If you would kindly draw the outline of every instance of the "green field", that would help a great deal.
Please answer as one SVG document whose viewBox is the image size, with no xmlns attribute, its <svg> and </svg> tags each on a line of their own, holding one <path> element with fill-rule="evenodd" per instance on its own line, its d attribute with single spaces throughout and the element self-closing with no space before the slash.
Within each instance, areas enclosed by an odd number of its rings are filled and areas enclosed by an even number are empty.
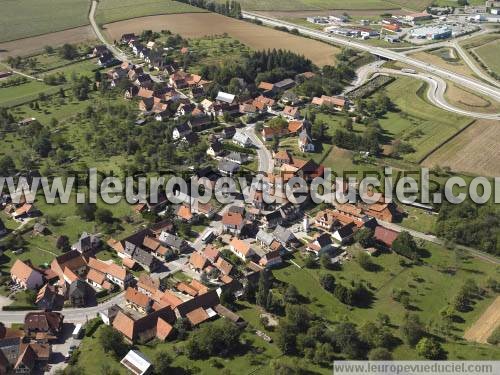
<svg viewBox="0 0 500 375">
<path fill-rule="evenodd" d="M 456 115 L 434 106 L 426 101 L 427 86 L 420 81 L 407 77 L 400 77 L 384 88 L 386 94 L 398 108 L 398 112 L 390 112 L 383 118 L 379 120 L 382 127 L 387 132 L 387 136 L 393 139 L 401 139 L 410 143 L 414 147 L 415 152 L 405 155 L 405 159 L 411 162 L 419 162 L 427 153 L 468 124 L 470 120 L 462 116 Z"/>
<path fill-rule="evenodd" d="M 500 75 L 500 61 L 498 57 L 500 53 L 500 39 L 496 39 L 496 40 L 483 45 L 474 49 L 474 52 L 478 55 L 488 68 L 495 73 Z"/>
<path fill-rule="evenodd" d="M 408 1 L 400 0 L 391 1 L 379 0 L 357 0 L 353 1 L 343 0 L 275 0 L 271 1 L 265 0 L 240 0 L 243 9 L 248 10 L 283 11 L 295 11 L 318 10 L 341 9 L 351 10 L 396 9 L 404 5 L 409 7 L 420 6 L 419 4 L 422 3 L 427 5 L 429 2 L 425 0 L 411 1 L 412 5 L 408 4 Z M 225 2 L 225 0 L 216 0 L 219 2 Z M 419 3 L 416 5 L 412 4 Z"/>
<path fill-rule="evenodd" d="M 0 6 L 1 10 L 0 15 L 0 42 L 8 41 L 33 36 L 59 31 L 89 24 L 88 17 L 88 13 L 90 4 L 90 0 L 0 0 Z"/>
<path fill-rule="evenodd" d="M 96 16 L 96 20 L 98 24 L 104 24 L 117 21 L 153 15 L 164 14 L 171 14 L 195 12 L 205 12 L 205 10 L 179 2 L 167 0 L 140 0 L 136 1 L 132 0 L 101 0 L 98 5 Z"/>
</svg>

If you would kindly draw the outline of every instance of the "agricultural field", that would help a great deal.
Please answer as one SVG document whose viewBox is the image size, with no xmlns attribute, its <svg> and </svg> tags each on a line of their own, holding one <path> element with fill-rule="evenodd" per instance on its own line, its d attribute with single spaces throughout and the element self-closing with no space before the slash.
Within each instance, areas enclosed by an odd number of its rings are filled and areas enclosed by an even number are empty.
<svg viewBox="0 0 500 375">
<path fill-rule="evenodd" d="M 0 42 L 4 42 L 24 38 L 40 35 L 83 26 L 89 24 L 88 15 L 90 4 L 90 0 L 18 0 L 14 1 L 0 1 L 2 11 L 0 15 Z"/>
<path fill-rule="evenodd" d="M 433 167 L 437 166 L 450 168 L 454 171 L 477 175 L 496 176 L 500 175 L 500 147 L 499 143 L 500 135 L 500 129 L 497 122 L 486 120 L 477 120 L 477 121 L 451 140 L 438 149 L 422 162 L 424 166 Z"/>
<path fill-rule="evenodd" d="M 72 44 L 95 40 L 95 34 L 90 26 L 82 26 L 62 31 L 50 33 L 44 35 L 31 37 L 14 41 L 0 43 L 0 61 L 4 60 L 8 57 L 32 55 L 43 51 L 45 46 L 49 46 L 56 47 L 68 43 Z"/>
<path fill-rule="evenodd" d="M 398 0 L 387 1 L 383 0 L 356 0 L 354 1 L 342 0 L 275 0 L 271 1 L 263 0 L 240 0 L 243 10 L 264 11 L 300 11 L 323 10 L 333 10 L 337 9 L 346 10 L 374 10 L 397 9 L 404 7 L 421 10 L 429 4 L 429 0 L 416 0 L 412 1 Z M 220 2 L 225 2 L 222 0 L 216 0 Z"/>
<path fill-rule="evenodd" d="M 410 56 L 420 60 L 449 70 L 459 74 L 465 75 L 470 77 L 475 78 L 473 71 L 463 61 L 455 50 L 456 49 L 443 47 L 434 50 L 417 52 L 417 53 L 410 54 Z"/>
<path fill-rule="evenodd" d="M 474 48 L 473 52 L 479 56 L 479 57 L 489 69 L 500 76 L 500 62 L 498 57 L 500 53 L 500 38 L 493 41 L 485 44 L 479 47 Z"/>
<path fill-rule="evenodd" d="M 226 33 L 233 38 L 255 50 L 272 49 L 281 47 L 296 53 L 304 55 L 320 66 L 334 63 L 336 54 L 340 52 L 340 48 L 317 41 L 308 39 L 306 44 L 302 37 L 260 26 L 213 13 L 186 13 L 188 14 L 151 16 L 117 22 L 105 25 L 105 30 L 110 40 L 115 40 L 120 38 L 122 34 L 129 32 L 139 33 L 146 29 L 156 31 L 167 30 L 179 34 L 185 38 L 198 38 L 209 35 L 218 35 Z"/>
<path fill-rule="evenodd" d="M 179 2 L 167 0 L 141 0 L 137 1 L 133 0 L 101 0 L 98 5 L 96 16 L 96 22 L 99 24 L 104 24 L 129 19 L 146 16 L 165 14 L 171 14 L 197 12 L 206 12 L 203 9 Z"/>
<path fill-rule="evenodd" d="M 410 143 L 416 151 L 403 156 L 405 160 L 417 163 L 442 142 L 470 123 L 470 119 L 447 112 L 427 102 L 425 98 L 427 87 L 424 83 L 409 77 L 399 77 L 383 89 L 386 94 L 397 107 L 397 111 L 387 113 L 385 117 L 379 120 L 380 124 L 390 139 L 399 139 Z"/>
<path fill-rule="evenodd" d="M 464 338 L 469 341 L 474 341 L 480 343 L 485 343 L 497 326 L 498 327 L 500 324 L 500 297 L 497 297 L 496 299 L 480 317 L 464 334 Z"/>
</svg>

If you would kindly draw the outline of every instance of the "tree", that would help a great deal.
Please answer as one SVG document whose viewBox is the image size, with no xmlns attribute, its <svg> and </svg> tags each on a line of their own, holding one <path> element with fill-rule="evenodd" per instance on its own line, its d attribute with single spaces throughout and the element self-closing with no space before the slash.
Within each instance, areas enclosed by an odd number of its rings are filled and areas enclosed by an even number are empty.
<svg viewBox="0 0 500 375">
<path fill-rule="evenodd" d="M 308 254 L 305 259 L 305 267 L 308 268 L 316 268 L 317 266 L 316 256 L 315 255 L 311 253 L 312 254 Z"/>
<path fill-rule="evenodd" d="M 393 358 L 391 353 L 385 348 L 373 348 L 368 354 L 368 359 L 372 361 L 383 360 L 392 360 Z"/>
<path fill-rule="evenodd" d="M 63 250 L 64 251 L 68 250 L 70 245 L 68 236 L 64 235 L 60 235 L 62 236 L 59 236 L 56 242 L 56 246 L 59 250 Z"/>
<path fill-rule="evenodd" d="M 320 258 L 320 263 L 323 268 L 327 269 L 331 269 L 332 267 L 331 256 L 327 254 L 322 254 Z"/>
<path fill-rule="evenodd" d="M 443 355 L 443 350 L 439 342 L 432 338 L 425 337 L 420 340 L 416 346 L 416 350 L 419 355 L 424 358 L 431 360 L 435 360 L 440 359 Z"/>
<path fill-rule="evenodd" d="M 357 257 L 357 260 L 359 264 L 364 270 L 368 271 L 372 271 L 374 268 L 374 264 L 372 261 L 371 256 L 367 254 L 364 252 L 360 252 Z"/>
<path fill-rule="evenodd" d="M 322 287 L 326 290 L 330 292 L 333 292 L 335 288 L 335 278 L 330 274 L 323 274 L 320 276 L 320 280 L 319 280 Z"/>
<path fill-rule="evenodd" d="M 112 212 L 108 209 L 102 208 L 97 208 L 95 212 L 95 219 L 98 223 L 102 224 L 106 223 L 109 224 L 113 222 L 113 216 Z"/>
<path fill-rule="evenodd" d="M 407 344 L 413 347 L 419 342 L 421 338 L 425 336 L 426 332 L 424 325 L 421 322 L 418 316 L 414 314 L 407 314 L 401 326 L 400 327 L 401 333 L 403 337 Z"/>
<path fill-rule="evenodd" d="M 299 303 L 300 295 L 297 289 L 293 284 L 289 284 L 285 292 L 284 297 L 284 298 L 287 303 L 295 304 Z"/>
<path fill-rule="evenodd" d="M 372 229 L 368 228 L 362 228 L 355 233 L 354 237 L 355 241 L 359 243 L 363 248 L 367 248 L 373 246 L 374 244 L 374 240 L 373 236 L 374 232 Z"/>
<path fill-rule="evenodd" d="M 391 333 L 389 329 L 385 326 L 372 322 L 366 322 L 359 330 L 360 334 L 360 338 L 365 342 L 372 348 L 379 347 L 389 348 L 394 342 L 394 338 Z"/>
<path fill-rule="evenodd" d="M 241 332 L 239 328 L 232 322 L 226 319 L 222 319 L 202 326 L 191 335 L 186 345 L 187 356 L 192 359 L 206 358 L 212 356 L 226 356 L 238 350 L 240 344 L 239 339 Z"/>
<path fill-rule="evenodd" d="M 13 160 L 10 156 L 3 156 L 0 160 L 0 176 L 4 176 L 5 177 L 10 176 L 15 170 L 15 164 Z"/>
<path fill-rule="evenodd" d="M 72 60 L 78 56 L 78 52 L 75 46 L 67 43 L 61 47 L 60 52 L 61 57 L 68 60 Z"/>
<path fill-rule="evenodd" d="M 334 339 L 336 347 L 344 354 L 351 359 L 359 359 L 363 357 L 363 344 L 359 338 L 358 333 L 354 324 L 350 323 L 340 323 L 334 328 L 332 336 Z"/>
<path fill-rule="evenodd" d="M 172 363 L 172 359 L 169 354 L 166 350 L 160 350 L 156 352 L 153 358 L 153 362 L 154 374 L 160 375 L 169 373 L 171 364 Z"/>
<path fill-rule="evenodd" d="M 256 303 L 260 306 L 266 308 L 267 306 L 269 292 L 271 284 L 269 277 L 269 273 L 267 270 L 263 270 L 260 274 L 258 283 L 257 287 L 256 298 Z"/>
<path fill-rule="evenodd" d="M 84 220 L 88 221 L 92 221 L 95 219 L 95 215 L 97 208 L 95 204 L 87 203 L 83 203 L 85 204 L 78 204 L 76 208 L 76 215 L 83 219 Z"/>
<path fill-rule="evenodd" d="M 111 352 L 118 358 L 124 355 L 128 348 L 127 344 L 124 342 L 122 334 L 113 328 L 105 325 L 100 328 L 99 334 L 99 341 L 105 353 Z"/>
<path fill-rule="evenodd" d="M 407 232 L 403 230 L 392 243 L 392 250 L 397 253 L 410 259 L 414 259 L 414 260 L 418 259 L 418 248 L 412 236 Z"/>
<path fill-rule="evenodd" d="M 220 296 L 220 300 L 221 304 L 229 308 L 234 308 L 236 301 L 236 299 L 233 292 L 230 288 L 224 288 Z"/>
</svg>

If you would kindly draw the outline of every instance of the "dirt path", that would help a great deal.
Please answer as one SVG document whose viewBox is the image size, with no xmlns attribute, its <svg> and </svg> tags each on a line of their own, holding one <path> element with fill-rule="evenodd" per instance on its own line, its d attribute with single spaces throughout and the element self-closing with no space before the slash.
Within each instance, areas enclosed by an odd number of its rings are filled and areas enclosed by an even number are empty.
<svg viewBox="0 0 500 375">
<path fill-rule="evenodd" d="M 494 330 L 494 329 L 500 325 L 500 296 L 495 299 L 495 300 L 487 309 L 481 316 L 464 334 L 464 338 L 469 341 L 474 341 L 480 343 L 486 343 L 488 338 Z"/>
</svg>

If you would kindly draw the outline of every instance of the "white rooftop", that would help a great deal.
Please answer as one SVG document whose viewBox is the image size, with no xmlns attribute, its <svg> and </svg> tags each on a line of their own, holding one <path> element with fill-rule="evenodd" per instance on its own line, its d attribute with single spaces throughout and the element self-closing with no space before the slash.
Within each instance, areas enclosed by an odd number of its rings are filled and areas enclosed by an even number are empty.
<svg viewBox="0 0 500 375">
<path fill-rule="evenodd" d="M 134 375 L 142 375 L 146 373 L 151 366 L 151 364 L 144 354 L 139 351 L 134 350 L 130 350 L 125 357 L 121 360 L 121 364 L 131 371 Z"/>
<path fill-rule="evenodd" d="M 235 98 L 235 95 L 219 91 L 216 100 L 219 101 L 225 102 L 229 104 L 232 104 Z"/>
</svg>

